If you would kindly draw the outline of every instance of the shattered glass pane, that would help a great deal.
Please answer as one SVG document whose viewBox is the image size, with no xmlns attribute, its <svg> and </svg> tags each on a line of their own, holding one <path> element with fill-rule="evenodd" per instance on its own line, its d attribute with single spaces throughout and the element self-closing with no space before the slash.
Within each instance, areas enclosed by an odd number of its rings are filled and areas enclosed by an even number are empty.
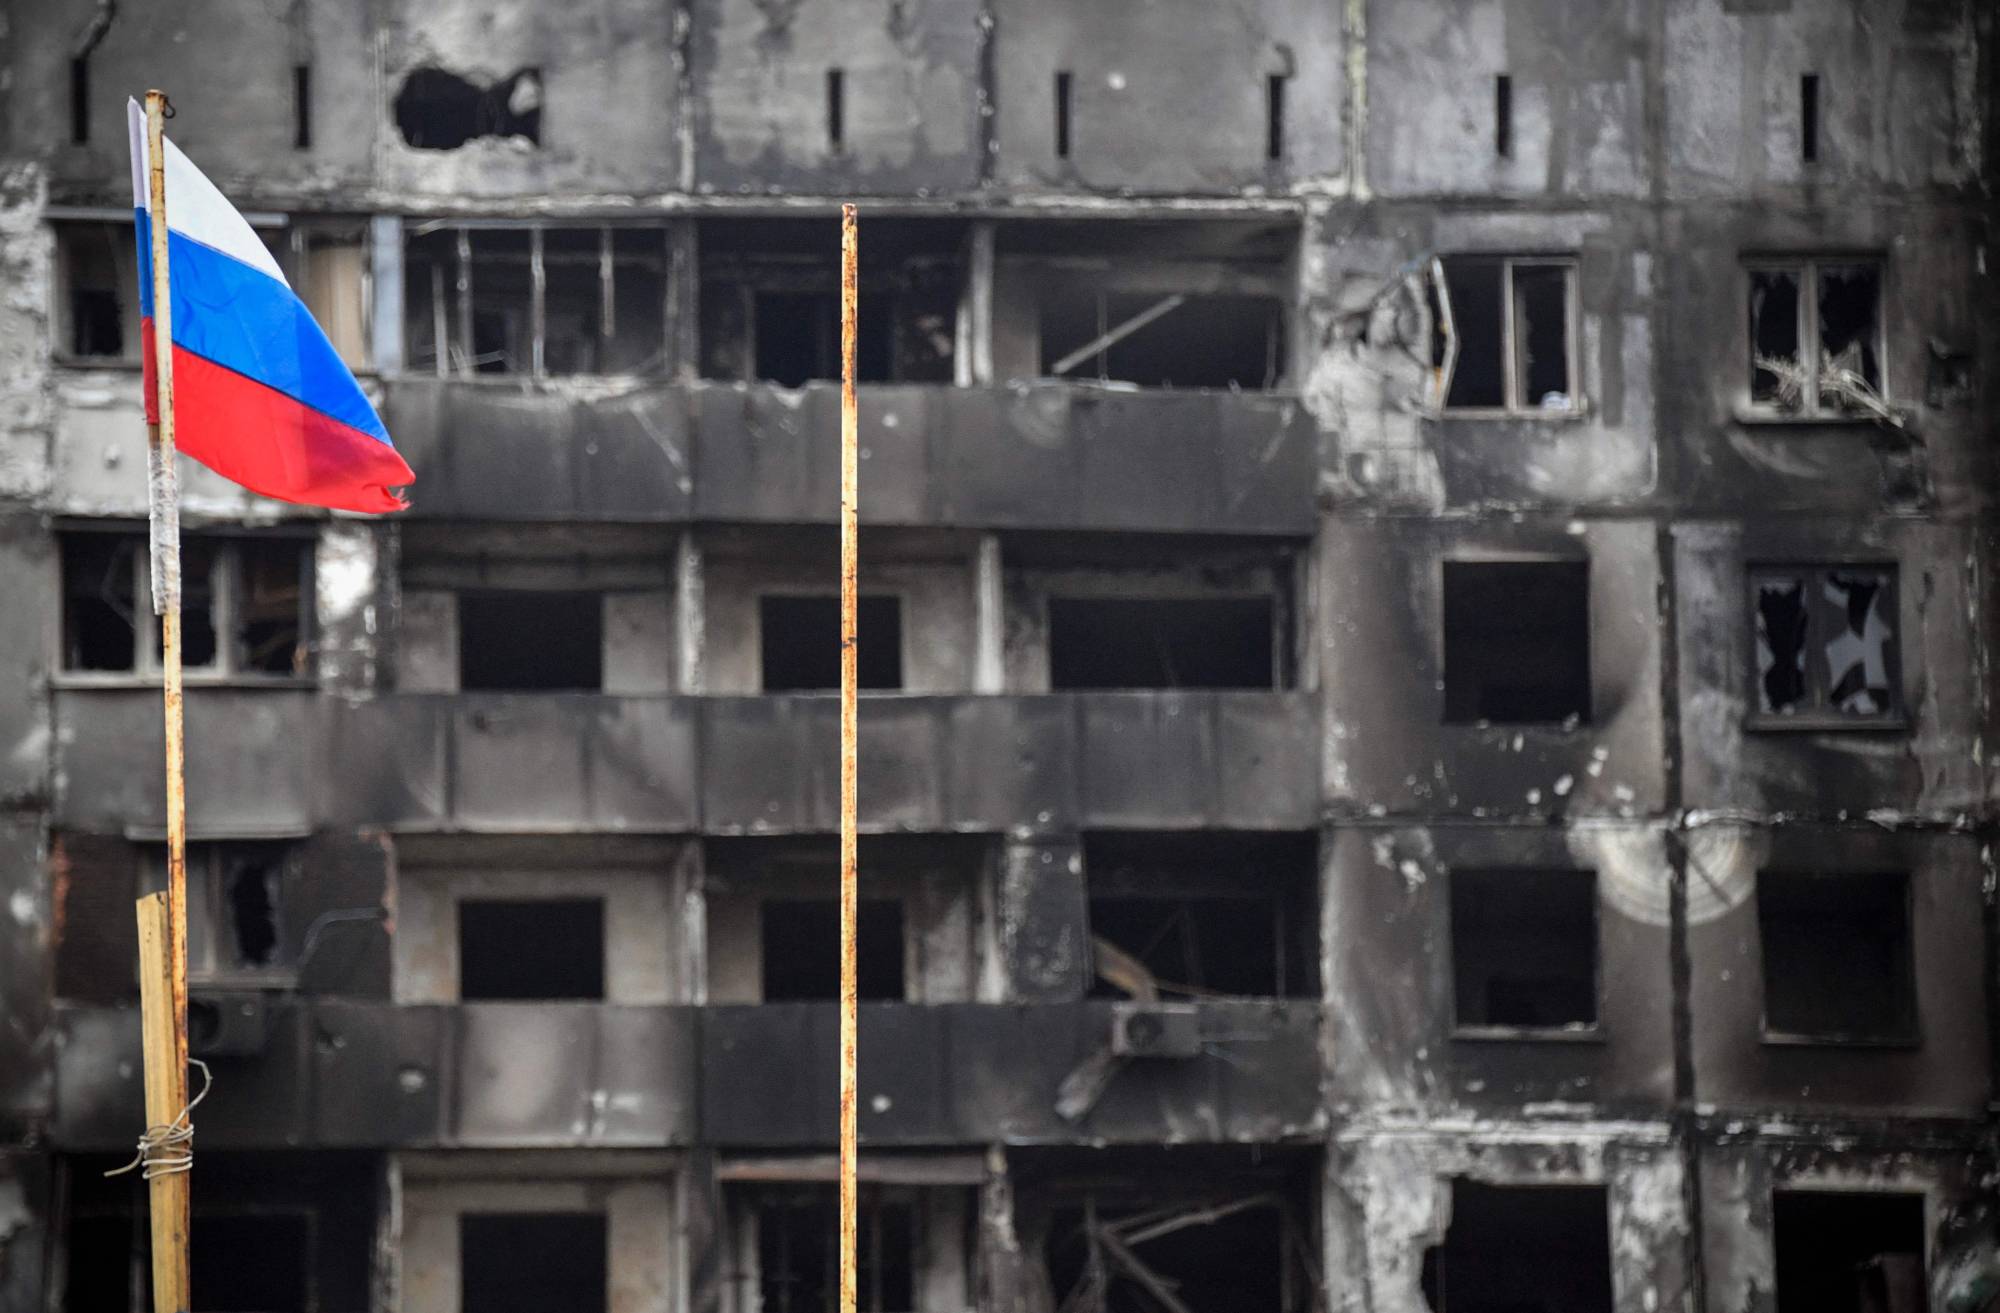
<svg viewBox="0 0 2000 1313">
<path fill-rule="evenodd" d="M 1806 699 L 1806 661 L 1808 616 L 1805 579 L 1797 575 L 1781 576 L 1765 575 L 1757 577 L 1753 583 L 1757 622 L 1758 694 L 1760 711 L 1769 714 L 1790 714 L 1801 709 Z"/>
<path fill-rule="evenodd" d="M 1752 401 L 1794 407 L 1801 401 L 1795 383 L 1759 360 L 1798 367 L 1800 360 L 1799 326 L 1798 322 L 1800 274 L 1795 270 L 1766 270 L 1751 271 L 1749 304 L 1752 359 Z"/>
<path fill-rule="evenodd" d="M 1821 399 L 1830 403 L 1839 402 L 1842 371 L 1856 375 L 1871 389 L 1880 390 L 1879 362 L 1876 349 L 1880 278 L 1879 267 L 1869 264 L 1818 266 L 1817 317 L 1821 356 Z"/>
<path fill-rule="evenodd" d="M 1895 630 L 1888 616 L 1894 597 L 1887 571 L 1842 569 L 1827 572 L 1820 591 L 1820 641 L 1827 667 L 1827 700 L 1829 709 L 1849 716 L 1880 717 L 1893 713 L 1890 689 L 1889 651 Z"/>
</svg>

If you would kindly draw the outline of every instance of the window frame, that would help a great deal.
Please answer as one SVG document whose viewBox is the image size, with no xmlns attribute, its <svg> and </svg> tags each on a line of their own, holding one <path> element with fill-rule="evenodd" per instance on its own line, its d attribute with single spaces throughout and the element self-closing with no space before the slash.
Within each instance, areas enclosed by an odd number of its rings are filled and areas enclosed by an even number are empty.
<svg viewBox="0 0 2000 1313">
<path fill-rule="evenodd" d="M 1551 421 L 1579 420 L 1591 411 L 1581 372 L 1580 315 L 1580 257 L 1574 254 L 1505 254 L 1482 252 L 1459 252 L 1432 259 L 1439 315 L 1445 342 L 1445 359 L 1433 362 L 1432 375 L 1435 389 L 1430 409 L 1433 417 L 1447 419 L 1533 419 Z M 1452 302 L 1448 279 L 1452 262 L 1500 264 L 1502 402 L 1500 406 L 1451 406 L 1448 400 L 1464 347 L 1456 327 L 1462 318 Z M 1553 268 L 1562 271 L 1564 282 L 1564 354 L 1572 405 L 1562 410 L 1544 409 L 1521 398 L 1524 370 L 1520 344 L 1517 340 L 1514 277 L 1516 268 Z"/>
<path fill-rule="evenodd" d="M 1747 368 L 1738 418 L 1761 423 L 1873 423 L 1875 418 L 1863 412 L 1821 404 L 1819 381 L 1821 357 L 1817 317 L 1819 270 L 1825 266 L 1871 266 L 1876 273 L 1877 287 L 1874 338 L 1878 377 L 1876 391 L 1885 404 L 1890 401 L 1886 322 L 1883 310 L 1889 290 L 1889 263 L 1882 253 L 1825 251 L 1799 254 L 1769 253 L 1745 255 L 1740 262 L 1739 324 L 1745 335 L 1740 356 Z M 1760 273 L 1797 273 L 1800 282 L 1795 326 L 1808 382 L 1798 410 L 1787 410 L 1774 403 L 1756 400 L 1756 346 L 1750 323 L 1753 278 Z"/>
<path fill-rule="evenodd" d="M 212 545 L 216 553 L 210 579 L 210 618 L 218 639 L 214 664 L 183 667 L 183 682 L 191 687 L 224 687 L 307 689 L 318 687 L 319 640 L 317 631 L 315 531 L 297 529 L 275 533 L 206 532 L 189 537 Z M 238 544 L 250 539 L 292 541 L 300 543 L 299 645 L 306 654 L 307 671 L 283 675 L 243 669 L 236 635 L 244 588 L 242 560 Z M 59 613 L 53 636 L 54 652 L 49 666 L 53 688 L 127 687 L 159 684 L 165 676 L 159 656 L 158 619 L 152 609 L 150 558 L 146 533 L 98 524 L 58 524 L 59 540 L 91 533 L 129 539 L 139 547 L 132 554 L 134 665 L 126 670 L 71 669 L 62 635 L 66 614 Z M 64 609 L 69 603 L 67 580 L 63 575 L 59 548 L 59 589 Z"/>
<path fill-rule="evenodd" d="M 1901 582 L 1899 561 L 1879 558 L 1787 561 L 1758 557 L 1745 563 L 1743 593 L 1746 625 L 1746 689 L 1744 729 L 1753 732 L 1906 732 L 1910 725 L 1903 686 Z M 1876 716 L 1849 715 L 1831 710 L 1824 704 L 1827 697 L 1825 661 L 1813 624 L 1816 583 L 1830 572 L 1849 571 L 1880 571 L 1888 577 L 1889 603 L 1895 623 L 1886 659 L 1891 710 Z M 1763 674 L 1759 654 L 1759 616 L 1756 608 L 1759 579 L 1783 574 L 1801 575 L 1806 581 L 1808 607 L 1807 672 L 1809 707 L 1795 713 L 1763 710 L 1758 686 Z"/>
</svg>

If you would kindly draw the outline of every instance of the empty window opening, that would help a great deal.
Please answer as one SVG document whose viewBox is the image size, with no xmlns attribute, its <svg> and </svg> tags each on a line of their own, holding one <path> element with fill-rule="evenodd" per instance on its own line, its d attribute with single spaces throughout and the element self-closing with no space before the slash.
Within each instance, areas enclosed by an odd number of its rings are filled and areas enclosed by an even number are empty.
<svg viewBox="0 0 2000 1313">
<path fill-rule="evenodd" d="M 1766 871 L 1758 875 L 1757 896 L 1764 983 L 1764 1027 L 1767 1035 L 1833 1042 L 1907 1042 L 1916 1040 L 1918 1023 L 1912 957 L 1909 879 L 1902 873 L 1831 874 Z"/>
<path fill-rule="evenodd" d="M 566 900 L 463 900 L 459 905 L 460 997 L 465 1000 L 601 1000 L 604 996 L 605 925 L 602 899 Z"/>
<path fill-rule="evenodd" d="M 302 63 L 294 66 L 293 73 L 294 143 L 295 149 L 309 149 L 312 145 L 311 65 Z"/>
<path fill-rule="evenodd" d="M 839 1286 L 835 1187 L 804 1185 L 784 1190 L 759 1190 L 755 1207 L 758 1305 L 762 1313 L 822 1313 L 836 1306 Z M 883 1188 L 863 1183 L 857 1199 L 857 1308 L 864 1313 L 901 1313 L 918 1307 L 915 1290 L 916 1210 L 914 1202 L 886 1197 Z"/>
<path fill-rule="evenodd" d="M 512 138 L 539 145 L 541 125 L 542 83 L 540 69 L 526 67 L 485 86 L 445 70 L 426 66 L 410 72 L 396 94 L 393 110 L 398 130 L 409 147 L 451 151 L 481 137 Z"/>
<path fill-rule="evenodd" d="M 1446 410 L 1497 410 L 1541 414 L 1571 412 L 1579 406 L 1574 380 L 1574 323 L 1576 316 L 1576 265 L 1568 260 L 1455 257 L 1442 262 L 1457 350 L 1454 359 L 1440 334 L 1433 341 L 1433 361 L 1443 381 Z"/>
<path fill-rule="evenodd" d="M 830 899 L 770 899 L 760 903 L 763 997 L 765 1002 L 834 1000 L 840 997 L 839 903 Z M 857 930 L 858 996 L 864 1000 L 901 1001 L 905 998 L 904 979 L 903 907 L 899 899 L 859 899 Z"/>
<path fill-rule="evenodd" d="M 310 1219 L 303 1213 L 252 1214 L 195 1212 L 190 1240 L 191 1268 L 191 1306 L 206 1313 L 303 1313 L 308 1308 Z"/>
<path fill-rule="evenodd" d="M 108 1215 L 72 1216 L 66 1229 L 65 1297 L 63 1308 L 71 1313 L 119 1313 L 137 1307 L 150 1307 L 133 1302 L 135 1264 L 134 1217 L 128 1213 Z M 136 1224 L 145 1226 L 143 1218 Z"/>
<path fill-rule="evenodd" d="M 1065 71 L 1055 73 L 1055 154 L 1058 159 L 1070 159 L 1072 143 L 1072 73 Z"/>
<path fill-rule="evenodd" d="M 1457 1026 L 1548 1030 L 1593 1028 L 1598 1018 L 1597 970 L 1598 948 L 1596 879 L 1593 872 L 1561 870 L 1453 870 L 1450 874 L 1452 962 Z"/>
<path fill-rule="evenodd" d="M 778 219 L 701 225 L 700 366 L 704 378 L 772 382 L 788 387 L 840 379 L 840 280 L 837 226 L 833 220 Z M 860 253 L 856 369 L 858 382 L 948 382 L 953 381 L 965 226 L 957 221 L 897 220 L 877 219 Z"/>
<path fill-rule="evenodd" d="M 826 119 L 829 150 L 837 153 L 845 148 L 844 73 L 841 68 L 828 69 L 826 76 Z"/>
<path fill-rule="evenodd" d="M 1749 270 L 1749 335 L 1751 347 L 1751 399 L 1754 404 L 1796 414 L 1889 414 L 1882 396 L 1880 299 L 1881 269 L 1878 263 L 1849 261 L 1806 261 L 1786 264 L 1761 264 Z"/>
<path fill-rule="evenodd" d="M 70 138 L 73 145 L 86 145 L 89 141 L 89 113 L 90 91 L 88 56 L 77 56 L 70 61 L 69 94 Z"/>
<path fill-rule="evenodd" d="M 302 677 L 310 673 L 310 541 L 297 538 L 186 538 L 181 545 L 183 667 L 194 677 Z M 151 606 L 150 559 L 145 539 L 136 535 L 82 532 L 64 535 L 62 548 L 64 585 L 63 662 L 68 671 L 154 673 L 160 669 L 162 635 Z"/>
<path fill-rule="evenodd" d="M 1776 1313 L 1923 1313 L 1927 1306 L 1925 1263 L 1925 1196 L 1915 1193 L 1841 1193 L 1813 1190 L 1777 1190 L 1772 1194 Z"/>
<path fill-rule="evenodd" d="M 1512 154 L 1512 95 L 1511 76 L 1500 73 L 1495 80 L 1495 153 L 1502 158 L 1510 158 Z"/>
<path fill-rule="evenodd" d="M 1092 377 L 1152 387 L 1267 389 L 1275 386 L 1282 372 L 1285 346 L 1283 305 L 1277 298 L 1263 295 L 1130 292 L 1093 288 L 1086 279 L 1045 287 L 1038 302 L 1042 374 L 1057 377 Z"/>
<path fill-rule="evenodd" d="M 1752 723 L 1815 722 L 1893 722 L 1899 709 L 1900 657 L 1898 640 L 1896 572 L 1892 566 L 1764 566 L 1751 571 L 1750 591 L 1754 615 L 1757 707 Z"/>
<path fill-rule="evenodd" d="M 1578 561 L 1445 562 L 1443 566 L 1443 649 L 1446 723 L 1587 723 L 1591 716 L 1589 641 L 1588 564 Z"/>
<path fill-rule="evenodd" d="M 819 595 L 765 595 L 759 598 L 759 633 L 762 687 L 765 692 L 822 691 L 840 688 L 841 627 L 839 597 Z M 900 597 L 864 594 L 857 599 L 857 673 L 859 689 L 882 691 L 899 690 L 903 685 Z"/>
<path fill-rule="evenodd" d="M 260 967 L 270 965 L 278 946 L 278 904 L 279 870 L 268 862 L 244 860 L 229 867 L 223 875 L 236 962 L 241 967 Z"/>
<path fill-rule="evenodd" d="M 1444 1244 L 1426 1252 L 1421 1285 L 1433 1313 L 1612 1313 L 1612 1292 L 1609 1221 L 1605 1189 L 1592 1186 L 1492 1186 L 1457 1178 L 1452 1184 L 1450 1223 Z"/>
<path fill-rule="evenodd" d="M 1314 1282 L 1309 1230 L 1284 1193 L 1254 1190 L 1196 1198 L 1164 1186 L 1142 1207 L 1119 1207 L 1120 1200 L 1092 1199 L 1086 1207 L 1057 1207 L 1049 1217 L 1046 1245 L 1049 1277 L 1060 1308 L 1104 1310 L 1108 1313 L 1148 1313 L 1156 1309 L 1230 1310 L 1234 1313 L 1276 1313 L 1317 1307 L 1320 1296 Z M 1172 1304 L 1159 1298 L 1160 1291 L 1172 1292 Z"/>
<path fill-rule="evenodd" d="M 608 1228 L 603 1213 L 569 1212 L 565 1213 L 465 1213 L 459 1217 L 461 1307 L 465 1313 L 546 1313 L 550 1310 L 602 1310 L 608 1308 Z"/>
<path fill-rule="evenodd" d="M 1053 689 L 1176 688 L 1279 688 L 1277 620 L 1274 598 L 1266 596 L 1227 598 L 1052 598 L 1048 599 L 1050 682 Z"/>
<path fill-rule="evenodd" d="M 81 223 L 62 225 L 59 230 L 63 325 L 61 345 L 70 357 L 81 360 L 139 361 L 140 341 L 134 228 L 129 224 Z"/>
<path fill-rule="evenodd" d="M 1819 155 L 1819 76 L 1814 74 L 1804 74 L 1800 81 L 1801 135 L 1801 156 L 1804 162 L 1810 163 L 1817 162 Z"/>
<path fill-rule="evenodd" d="M 1266 78 L 1266 157 L 1269 162 L 1281 162 L 1284 157 L 1285 107 L 1285 93 L 1287 78 L 1281 74 L 1272 74 Z"/>
<path fill-rule="evenodd" d="M 520 591 L 466 591 L 458 594 L 460 688 L 467 691 L 593 691 L 602 689 L 603 594 L 595 592 Z"/>
</svg>

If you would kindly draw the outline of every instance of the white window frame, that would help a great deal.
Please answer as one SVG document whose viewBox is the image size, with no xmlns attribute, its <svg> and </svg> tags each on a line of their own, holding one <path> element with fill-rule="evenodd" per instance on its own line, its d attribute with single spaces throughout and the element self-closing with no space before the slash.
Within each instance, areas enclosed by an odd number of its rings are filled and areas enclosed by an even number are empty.
<svg viewBox="0 0 2000 1313">
<path fill-rule="evenodd" d="M 1431 402 L 1435 415 L 1445 418 L 1490 418 L 1497 417 L 1566 420 L 1582 417 L 1588 409 L 1582 378 L 1578 327 L 1580 318 L 1579 259 L 1572 255 L 1505 255 L 1476 252 L 1463 252 L 1429 262 L 1445 344 L 1445 359 L 1433 366 L 1435 392 Z M 1463 347 L 1456 310 L 1451 301 L 1445 261 L 1496 262 L 1501 266 L 1501 341 L 1503 400 L 1500 406 L 1450 406 L 1448 400 Z M 1564 350 L 1571 405 L 1563 410 L 1545 409 L 1520 396 L 1525 372 L 1516 330 L 1514 275 L 1517 268 L 1556 268 L 1564 275 Z"/>
<path fill-rule="evenodd" d="M 1874 390 L 1887 402 L 1889 369 L 1883 304 L 1887 293 L 1887 262 L 1878 255 L 1823 253 L 1796 257 L 1754 257 L 1743 260 L 1741 280 L 1742 327 L 1745 334 L 1743 357 L 1748 367 L 1743 397 L 1746 412 L 1757 418 L 1850 421 L 1867 417 L 1856 411 L 1822 404 L 1820 389 L 1821 347 L 1818 320 L 1818 280 L 1822 266 L 1867 266 L 1875 270 L 1877 289 L 1874 341 L 1878 380 Z M 1797 341 L 1807 382 L 1798 409 L 1789 411 L 1776 403 L 1756 400 L 1756 345 L 1749 318 L 1753 276 L 1762 273 L 1793 273 L 1799 278 L 1796 318 Z"/>
</svg>

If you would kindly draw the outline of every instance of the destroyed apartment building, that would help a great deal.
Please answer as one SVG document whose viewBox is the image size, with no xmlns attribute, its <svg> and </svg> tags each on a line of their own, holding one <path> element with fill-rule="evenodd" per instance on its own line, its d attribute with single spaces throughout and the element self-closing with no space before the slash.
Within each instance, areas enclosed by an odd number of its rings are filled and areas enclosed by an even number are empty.
<svg viewBox="0 0 2000 1313">
<path fill-rule="evenodd" d="M 176 140 L 245 212 L 366 386 L 418 476 L 408 513 L 376 519 L 275 504 L 185 466 L 193 1049 L 214 1076 L 196 1116 L 192 1278 L 196 1313 L 819 1313 L 832 1307 L 836 1039 L 838 203 L 861 205 L 861 1308 L 895 1313 L 1983 1313 L 2000 1290 L 1997 687 L 2000 16 L 1978 0 L 484 0 L 0 0 L 0 1311 L 132 1313 L 147 1307 L 145 1192 L 120 1166 L 143 1126 L 132 900 L 164 879 L 159 639 L 146 597 L 145 464 L 125 98 L 164 87 Z"/>
</svg>

